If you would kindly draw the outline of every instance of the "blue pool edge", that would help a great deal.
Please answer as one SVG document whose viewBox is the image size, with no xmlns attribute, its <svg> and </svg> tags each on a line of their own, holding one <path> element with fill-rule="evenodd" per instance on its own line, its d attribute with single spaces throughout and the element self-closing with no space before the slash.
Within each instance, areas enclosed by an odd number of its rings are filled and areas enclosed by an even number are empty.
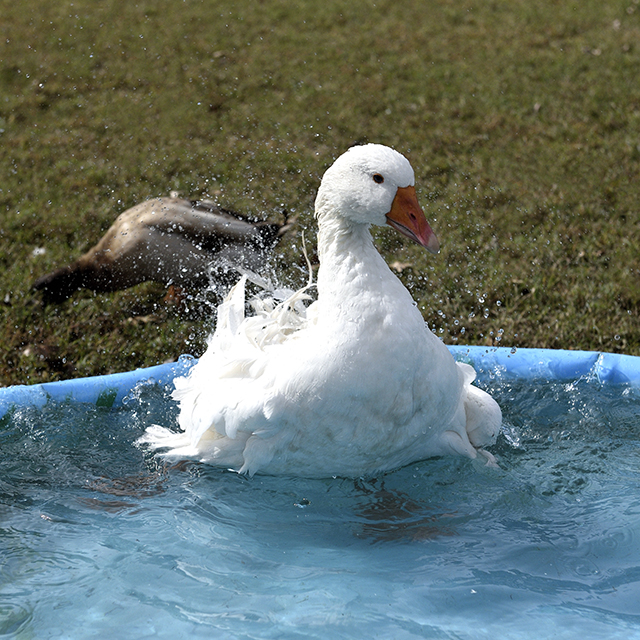
<svg viewBox="0 0 640 640">
<path fill-rule="evenodd" d="M 627 384 L 640 387 L 640 356 L 597 352 L 544 349 L 470 346 L 447 346 L 456 360 L 469 363 L 476 369 L 479 378 L 494 377 L 544 381 L 571 381 L 587 376 L 595 379 L 604 384 Z M 50 401 L 58 402 L 73 401 L 108 407 L 120 406 L 123 400 L 140 383 L 168 386 L 175 378 L 186 374 L 197 360 L 191 356 L 184 355 L 174 362 L 113 374 L 30 385 L 18 385 L 0 388 L 0 419 L 13 408 L 26 406 L 42 408 Z"/>
</svg>

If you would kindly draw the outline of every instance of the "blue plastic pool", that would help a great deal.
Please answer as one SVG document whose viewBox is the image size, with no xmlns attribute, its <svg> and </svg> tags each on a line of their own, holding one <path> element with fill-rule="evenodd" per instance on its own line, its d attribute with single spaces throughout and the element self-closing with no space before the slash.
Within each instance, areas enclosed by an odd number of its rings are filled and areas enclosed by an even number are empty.
<svg viewBox="0 0 640 640">
<path fill-rule="evenodd" d="M 506 425 L 493 451 L 501 464 L 497 470 L 463 459 L 437 457 L 373 480 L 249 478 L 195 464 L 168 465 L 132 444 L 150 423 L 172 424 L 177 412 L 169 397 L 171 378 L 191 366 L 189 361 L 113 376 L 0 390 L 0 638 L 433 638 L 640 638 L 640 358 L 591 353 L 458 347 L 455 356 L 472 362 L 479 372 L 479 383 L 501 402 Z"/>
</svg>

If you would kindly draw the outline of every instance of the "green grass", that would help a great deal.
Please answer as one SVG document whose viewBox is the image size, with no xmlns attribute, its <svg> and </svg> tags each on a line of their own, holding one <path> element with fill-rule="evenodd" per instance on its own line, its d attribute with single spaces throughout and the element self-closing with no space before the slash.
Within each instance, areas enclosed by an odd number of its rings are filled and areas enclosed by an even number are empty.
<svg viewBox="0 0 640 640">
<path fill-rule="evenodd" d="M 29 287 L 37 277 L 72 260 L 94 244 L 121 211 L 147 198 L 178 190 L 184 195 L 215 197 L 221 205 L 276 220 L 284 207 L 299 217 L 296 229 L 280 247 L 275 268 L 292 284 L 303 280 L 300 230 L 314 240 L 312 210 L 316 186 L 325 168 L 353 142 L 387 143 L 409 156 L 416 172 L 418 194 L 443 246 L 440 254 L 432 257 L 388 230 L 375 231 L 379 245 L 389 262 L 397 262 L 429 325 L 448 343 L 602 350 L 640 355 L 640 7 L 637 0 L 602 2 L 433 0 L 325 2 L 170 0 L 163 2 L 0 0 L 0 313 L 0 384 L 24 383 L 118 371 L 165 361 L 185 352 L 199 353 L 213 320 L 206 304 L 193 301 L 190 312 L 164 304 L 162 287 L 148 284 L 111 295 L 79 294 L 61 306 L 44 307 Z"/>
</svg>

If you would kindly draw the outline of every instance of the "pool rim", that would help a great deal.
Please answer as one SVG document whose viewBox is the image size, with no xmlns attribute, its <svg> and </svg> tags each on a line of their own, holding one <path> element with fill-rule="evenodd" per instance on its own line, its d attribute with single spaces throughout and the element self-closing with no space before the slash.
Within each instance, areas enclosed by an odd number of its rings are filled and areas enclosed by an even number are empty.
<svg viewBox="0 0 640 640">
<path fill-rule="evenodd" d="M 456 360 L 472 364 L 481 380 L 493 377 L 546 381 L 569 381 L 588 376 L 603 384 L 625 384 L 640 388 L 640 356 L 588 351 L 452 345 L 447 345 Z M 139 383 L 167 386 L 171 384 L 174 378 L 185 375 L 198 360 L 192 356 L 182 355 L 177 361 L 119 373 L 27 385 L 17 385 L 0 388 L 0 419 L 13 408 L 27 406 L 42 408 L 50 401 L 59 402 L 70 401 L 88 403 L 106 407 L 118 407 Z"/>
</svg>

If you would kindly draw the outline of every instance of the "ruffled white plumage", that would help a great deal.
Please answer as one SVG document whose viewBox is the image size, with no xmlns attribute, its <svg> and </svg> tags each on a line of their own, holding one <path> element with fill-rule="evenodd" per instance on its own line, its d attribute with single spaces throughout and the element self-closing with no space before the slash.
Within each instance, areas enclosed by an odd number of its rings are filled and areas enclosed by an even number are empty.
<svg viewBox="0 0 640 640">
<path fill-rule="evenodd" d="M 360 476 L 385 471 L 434 455 L 459 454 L 474 458 L 482 448 L 494 442 L 501 422 L 500 409 L 490 396 L 472 385 L 475 373 L 469 365 L 456 364 L 447 349 L 428 329 L 407 290 L 385 264 L 370 238 L 369 225 L 383 223 L 398 190 L 413 183 L 413 171 L 401 155 L 380 145 L 368 145 L 344 154 L 325 175 L 315 204 L 319 223 L 318 249 L 321 265 L 318 275 L 318 300 L 306 308 L 303 303 L 307 293 L 279 291 L 270 298 L 253 298 L 254 315 L 245 317 L 245 274 L 218 310 L 218 322 L 204 355 L 188 376 L 176 380 L 174 398 L 180 402 L 179 433 L 153 426 L 142 439 L 156 448 L 169 448 L 168 455 L 195 459 L 251 474 L 258 472 L 322 477 L 335 475 Z M 386 194 L 366 180 L 384 174 Z"/>
</svg>

